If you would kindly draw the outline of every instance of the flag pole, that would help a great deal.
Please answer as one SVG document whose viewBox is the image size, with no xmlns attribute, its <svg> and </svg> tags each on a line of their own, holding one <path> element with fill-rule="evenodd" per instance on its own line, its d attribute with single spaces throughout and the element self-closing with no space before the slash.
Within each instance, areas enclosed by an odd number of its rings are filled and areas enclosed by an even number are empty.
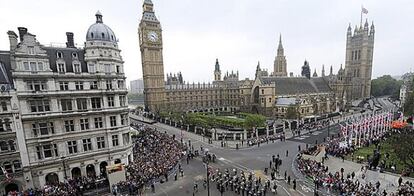
<svg viewBox="0 0 414 196">
<path fill-rule="evenodd" d="M 360 18 L 360 27 L 362 27 L 362 17 L 363 11 L 362 11 L 363 9 L 363 5 L 361 5 L 361 9 Z"/>
</svg>

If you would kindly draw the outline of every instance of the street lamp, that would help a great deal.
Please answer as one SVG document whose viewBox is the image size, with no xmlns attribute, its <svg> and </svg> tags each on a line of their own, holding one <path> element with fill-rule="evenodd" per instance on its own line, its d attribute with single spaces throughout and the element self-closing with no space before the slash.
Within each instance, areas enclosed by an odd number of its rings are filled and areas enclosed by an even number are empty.
<svg viewBox="0 0 414 196">
<path fill-rule="evenodd" d="M 66 167 L 65 158 L 67 157 L 64 156 L 59 157 L 61 158 L 63 166 L 64 174 L 65 179 L 67 180 L 67 176 Z"/>
</svg>

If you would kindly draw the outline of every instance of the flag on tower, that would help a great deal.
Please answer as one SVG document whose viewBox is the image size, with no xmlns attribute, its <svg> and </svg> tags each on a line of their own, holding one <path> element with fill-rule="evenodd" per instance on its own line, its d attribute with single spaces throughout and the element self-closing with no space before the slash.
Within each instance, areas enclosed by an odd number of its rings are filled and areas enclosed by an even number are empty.
<svg viewBox="0 0 414 196">
<path fill-rule="evenodd" d="M 362 13 L 364 14 L 368 14 L 368 10 L 366 8 L 362 7 Z"/>
</svg>

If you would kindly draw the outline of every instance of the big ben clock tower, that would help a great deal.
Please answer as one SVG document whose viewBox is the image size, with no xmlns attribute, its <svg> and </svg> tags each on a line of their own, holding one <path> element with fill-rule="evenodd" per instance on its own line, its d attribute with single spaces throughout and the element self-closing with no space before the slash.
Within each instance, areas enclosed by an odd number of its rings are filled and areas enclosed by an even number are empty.
<svg viewBox="0 0 414 196">
<path fill-rule="evenodd" d="M 138 30 L 140 47 L 142 64 L 143 77 L 144 87 L 145 109 L 150 111 L 156 113 L 160 112 L 163 108 L 165 100 L 165 88 L 164 71 L 162 49 L 163 49 L 162 40 L 162 31 L 160 23 L 156 17 L 153 8 L 153 3 L 149 0 L 144 0 L 143 9 L 143 13 L 141 21 Z"/>
</svg>

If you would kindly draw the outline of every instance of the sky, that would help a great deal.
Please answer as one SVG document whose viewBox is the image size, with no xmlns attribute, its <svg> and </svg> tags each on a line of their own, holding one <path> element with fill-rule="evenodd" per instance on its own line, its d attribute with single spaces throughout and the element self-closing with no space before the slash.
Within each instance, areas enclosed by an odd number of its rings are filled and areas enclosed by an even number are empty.
<svg viewBox="0 0 414 196">
<path fill-rule="evenodd" d="M 240 79 L 248 78 L 254 79 L 255 68 L 259 61 L 262 68 L 273 72 L 273 62 L 275 58 L 279 36 L 281 34 L 286 57 L 288 71 L 298 75 L 305 59 L 309 61 L 312 71 L 316 68 L 319 75 L 323 64 L 328 74 L 331 64 L 336 72 L 345 61 L 346 31 L 349 24 L 353 27 L 360 24 L 360 14 L 362 5 L 369 11 L 363 18 L 374 22 L 376 33 L 375 38 L 373 72 L 373 78 L 386 74 L 393 75 L 401 75 L 414 68 L 412 57 L 414 53 L 414 1 L 410 0 L 245 0 L 153 0 L 156 15 L 162 24 L 164 65 L 165 73 L 181 71 L 186 82 L 212 82 L 215 61 L 218 57 L 223 75 L 226 71 L 239 70 Z M 7 31 L 12 30 L 16 32 L 19 26 L 27 27 L 29 32 L 36 35 L 39 42 L 44 45 L 57 44 L 64 44 L 66 40 L 65 32 L 73 32 L 76 45 L 83 48 L 88 27 L 95 22 L 95 13 L 99 10 L 103 16 L 103 20 L 116 34 L 124 61 L 125 70 L 128 81 L 142 78 L 141 60 L 137 30 L 142 14 L 142 0 L 22 0 L 18 1 L 0 0 L 0 50 L 9 50 Z"/>
</svg>

